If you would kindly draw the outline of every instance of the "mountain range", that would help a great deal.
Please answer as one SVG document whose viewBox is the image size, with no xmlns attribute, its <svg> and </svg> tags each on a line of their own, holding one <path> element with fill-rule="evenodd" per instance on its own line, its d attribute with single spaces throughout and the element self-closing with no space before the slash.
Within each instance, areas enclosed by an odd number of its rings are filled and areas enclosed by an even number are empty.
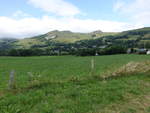
<svg viewBox="0 0 150 113">
<path fill-rule="evenodd" d="M 138 45 L 143 46 L 145 45 L 150 46 L 150 27 L 147 27 L 143 28 L 131 30 L 120 32 L 103 32 L 100 30 L 88 33 L 82 33 L 67 31 L 59 31 L 57 30 L 46 33 L 41 35 L 28 38 L 21 39 L 7 38 L 1 38 L 0 41 L 0 48 L 1 50 L 6 49 L 13 49 L 11 48 L 20 49 L 39 48 L 45 48 L 51 45 L 48 44 L 50 43 L 57 43 L 71 44 L 76 43 L 81 41 L 83 42 L 88 40 L 89 41 L 96 41 L 101 40 L 105 42 L 105 44 L 111 44 L 115 44 L 119 43 L 121 44 L 125 44 L 130 47 L 130 46 L 134 45 L 134 46 Z"/>
</svg>

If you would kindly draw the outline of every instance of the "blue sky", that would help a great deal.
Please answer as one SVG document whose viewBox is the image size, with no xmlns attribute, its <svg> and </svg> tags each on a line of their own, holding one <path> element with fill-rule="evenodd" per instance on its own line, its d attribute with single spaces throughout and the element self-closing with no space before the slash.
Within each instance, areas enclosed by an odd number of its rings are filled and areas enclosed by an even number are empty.
<svg viewBox="0 0 150 113">
<path fill-rule="evenodd" d="M 108 19 L 122 21 L 124 20 L 125 22 L 125 19 L 120 17 L 116 17 L 118 16 L 113 10 L 113 4 L 114 4 L 116 0 L 78 0 L 65 0 L 73 4 L 81 10 L 86 15 L 80 15 L 77 17 L 82 18 L 99 19 L 103 19 L 110 20 Z M 48 13 L 41 10 L 43 9 L 39 9 L 34 7 L 30 4 L 29 4 L 27 0 L 2 0 L 4 1 L 0 1 L 0 7 L 1 13 L 0 11 L 0 16 L 6 16 L 11 17 L 13 13 L 19 10 L 20 10 L 29 14 L 35 17 L 39 17 L 43 16 L 43 14 L 51 15 L 51 13 Z"/>
<path fill-rule="evenodd" d="M 76 32 L 90 32 L 96 30 L 101 30 L 105 32 L 115 32 L 138 28 L 148 26 L 150 25 L 150 10 L 149 3 L 150 5 L 150 0 L 0 0 L 0 37 L 18 37 L 16 38 L 28 37 L 48 32 L 55 29 L 62 30 L 70 30 Z"/>
</svg>

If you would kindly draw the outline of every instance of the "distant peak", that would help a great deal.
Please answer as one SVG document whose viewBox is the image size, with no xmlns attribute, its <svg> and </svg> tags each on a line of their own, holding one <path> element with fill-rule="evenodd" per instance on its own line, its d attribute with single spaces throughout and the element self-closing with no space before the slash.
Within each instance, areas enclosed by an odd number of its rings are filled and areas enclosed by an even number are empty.
<svg viewBox="0 0 150 113">
<path fill-rule="evenodd" d="M 47 35 L 56 34 L 61 31 L 55 30 L 48 32 Z"/>
<path fill-rule="evenodd" d="M 104 33 L 100 30 L 95 30 L 97 31 L 93 31 L 92 33 L 97 34 Z"/>
<path fill-rule="evenodd" d="M 67 30 L 65 30 L 61 32 L 70 33 L 72 32 L 68 30 Z"/>
<path fill-rule="evenodd" d="M 59 32 L 59 30 L 52 30 L 54 31 L 50 31 L 53 32 Z"/>
<path fill-rule="evenodd" d="M 56 30 L 54 30 L 49 32 L 46 34 L 51 34 L 64 33 L 73 33 L 71 31 L 67 30 L 62 31 Z"/>
</svg>

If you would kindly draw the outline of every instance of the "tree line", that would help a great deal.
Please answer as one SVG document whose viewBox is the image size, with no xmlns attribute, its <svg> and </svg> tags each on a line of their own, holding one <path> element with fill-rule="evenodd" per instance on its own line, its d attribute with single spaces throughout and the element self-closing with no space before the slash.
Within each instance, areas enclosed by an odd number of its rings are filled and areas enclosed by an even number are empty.
<svg viewBox="0 0 150 113">
<path fill-rule="evenodd" d="M 38 49 L 18 49 L 4 50 L 0 50 L 0 56 L 54 56 L 59 55 L 57 56 L 64 55 L 70 55 L 83 56 L 87 56 L 104 55 L 121 54 L 127 53 L 126 52 L 127 48 L 120 46 L 108 46 L 110 47 L 102 48 L 72 48 L 68 49 L 60 48 L 54 48 Z"/>
</svg>

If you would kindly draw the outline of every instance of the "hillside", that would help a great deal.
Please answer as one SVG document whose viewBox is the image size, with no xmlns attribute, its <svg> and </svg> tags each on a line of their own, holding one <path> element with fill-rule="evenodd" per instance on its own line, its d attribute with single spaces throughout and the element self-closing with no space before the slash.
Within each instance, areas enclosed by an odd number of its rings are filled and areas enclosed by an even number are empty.
<svg viewBox="0 0 150 113">
<path fill-rule="evenodd" d="M 0 50 L 2 50 L 9 49 L 13 47 L 13 43 L 17 41 L 17 39 L 11 38 L 1 38 L 0 41 Z"/>
<path fill-rule="evenodd" d="M 14 39 L 10 40 L 11 39 L 6 39 L 0 40 L 0 49 L 6 48 L 4 49 L 17 48 L 22 48 L 26 49 L 31 48 L 42 48 L 42 49 L 46 48 L 52 44 L 53 44 L 54 47 L 59 45 L 61 44 L 65 44 L 65 45 L 69 44 L 73 44 L 76 45 L 80 43 L 84 45 L 83 43 L 86 43 L 86 45 L 90 45 L 92 46 L 97 45 L 99 46 L 112 44 L 115 45 L 117 44 L 124 45 L 127 47 L 143 47 L 145 46 L 150 47 L 150 27 L 145 27 L 147 28 L 144 28 L 132 30 L 121 32 L 104 32 L 100 31 L 100 30 L 89 33 L 77 33 L 69 31 L 59 31 L 57 30 L 49 32 L 45 34 L 29 38 L 22 39 L 18 40 Z M 91 45 L 92 44 L 94 45 Z"/>
<path fill-rule="evenodd" d="M 104 36 L 114 35 L 117 33 L 101 32 L 96 31 L 89 33 L 77 33 L 69 31 L 62 31 L 54 30 L 56 31 L 52 31 L 42 35 L 36 36 L 31 38 L 27 38 L 20 40 L 19 40 L 15 43 L 15 47 L 18 48 L 29 48 L 34 46 L 43 47 L 47 46 L 47 45 L 50 41 L 53 42 L 59 43 L 63 43 L 67 44 L 68 43 L 72 43 L 82 40 L 91 40 Z"/>
<path fill-rule="evenodd" d="M 150 39 L 150 27 L 145 28 L 138 29 L 126 31 L 120 33 L 115 36 L 116 39 L 125 40 L 139 40 L 144 41 L 142 40 L 149 41 Z"/>
<path fill-rule="evenodd" d="M 145 47 L 150 48 L 150 27 L 146 27 L 144 28 L 138 29 L 126 31 L 124 32 L 122 32 L 113 37 L 112 39 L 116 41 L 115 42 L 121 43 L 127 45 L 127 47 L 137 47 L 137 46 L 142 48 Z"/>
</svg>

